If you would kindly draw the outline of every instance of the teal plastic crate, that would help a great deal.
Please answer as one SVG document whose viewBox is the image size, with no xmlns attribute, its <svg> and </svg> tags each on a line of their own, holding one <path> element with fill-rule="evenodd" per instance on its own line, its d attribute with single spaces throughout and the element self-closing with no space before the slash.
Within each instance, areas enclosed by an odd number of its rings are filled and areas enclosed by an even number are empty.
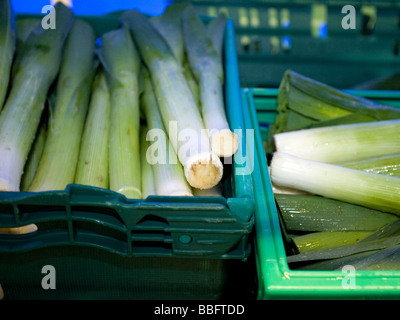
<svg viewBox="0 0 400 320">
<path fill-rule="evenodd" d="M 354 287 L 347 286 L 349 273 L 345 271 L 310 271 L 290 269 L 287 262 L 286 253 L 286 241 L 279 222 L 278 213 L 273 194 L 267 164 L 266 155 L 262 147 L 268 129 L 267 125 L 273 123 L 277 110 L 277 89 L 242 89 L 242 99 L 246 125 L 255 127 L 255 134 L 256 152 L 254 160 L 254 184 L 258 186 L 255 195 L 256 210 L 255 215 L 255 250 L 258 285 L 257 299 L 263 300 L 282 299 L 400 299 L 400 271 L 356 271 L 352 274 Z M 400 108 L 400 91 L 349 91 L 352 93 Z"/>
<path fill-rule="evenodd" d="M 254 206 L 252 176 L 248 174 L 237 174 L 249 159 L 244 155 L 245 162 L 235 160 L 235 155 L 231 165 L 227 164 L 222 181 L 224 197 L 168 197 L 152 196 L 145 199 L 129 199 L 113 191 L 81 185 L 69 185 L 65 190 L 34 193 L 28 192 L 0 192 L 0 227 L 16 227 L 35 223 L 39 229 L 33 233 L 18 235 L 0 234 L 0 283 L 3 288 L 6 299 L 143 299 L 218 299 L 230 294 L 247 294 L 247 273 L 241 271 L 249 267 L 247 261 L 252 250 L 252 231 L 254 223 Z M 225 96 L 228 119 L 232 129 L 245 129 L 243 121 L 233 21 L 228 20 L 224 40 Z M 104 16 L 89 16 L 81 17 L 92 25 L 99 36 L 104 32 L 118 27 L 118 12 Z M 44 290 L 40 282 L 44 275 L 41 271 L 44 265 L 53 265 L 57 273 L 57 288 L 53 290 Z M 241 143 L 245 151 L 245 139 Z"/>
<path fill-rule="evenodd" d="M 235 22 L 236 38 L 241 86 L 246 87 L 277 88 L 285 70 L 290 69 L 338 88 L 345 89 L 354 88 L 373 80 L 378 81 L 400 73 L 400 5 L 398 1 L 337 1 L 333 0 L 317 1 L 306 0 L 302 1 L 273 0 L 261 1 L 252 0 L 248 1 L 240 0 L 228 1 L 192 0 L 199 14 L 213 16 L 223 11 Z M 355 29 L 343 29 L 342 21 L 346 14 L 341 11 L 346 4 L 355 8 Z M 400 90 L 398 82 L 391 85 Z"/>
</svg>

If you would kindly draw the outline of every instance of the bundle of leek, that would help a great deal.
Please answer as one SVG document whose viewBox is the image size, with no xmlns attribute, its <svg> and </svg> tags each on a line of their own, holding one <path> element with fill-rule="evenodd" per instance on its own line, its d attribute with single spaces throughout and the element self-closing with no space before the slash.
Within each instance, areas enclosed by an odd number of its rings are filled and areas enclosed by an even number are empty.
<svg viewBox="0 0 400 320">
<path fill-rule="evenodd" d="M 74 182 L 80 147 L 80 143 L 85 121 L 90 96 L 93 77 L 97 66 L 94 53 L 95 36 L 94 31 L 90 25 L 82 20 L 75 20 L 67 40 L 56 88 L 54 109 L 50 108 L 48 132 L 42 156 L 34 178 L 28 190 L 33 192 L 53 190 L 64 190 L 67 185 Z"/>
<path fill-rule="evenodd" d="M 22 172 L 39 124 L 49 88 L 58 74 L 65 40 L 72 26 L 74 18 L 71 10 L 58 2 L 56 9 L 57 29 L 44 29 L 39 25 L 31 34 L 18 54 L 22 56 L 19 63 L 15 67 L 15 74 L 12 80 L 11 89 L 0 117 L 0 191 L 19 191 Z"/>
<path fill-rule="evenodd" d="M 10 74 L 15 50 L 16 46 L 16 36 L 15 21 L 10 0 L 0 0 L 0 110 L 2 109 L 7 92 L 10 78 Z"/>
<path fill-rule="evenodd" d="M 110 91 L 111 107 L 109 139 L 109 181 L 110 189 L 124 195 L 128 198 L 138 199 L 142 198 L 141 185 L 140 142 L 139 78 L 140 72 L 140 57 L 135 45 L 132 40 L 129 31 L 126 27 L 106 32 L 102 37 L 102 45 L 99 51 L 99 56 L 106 71 L 107 79 Z"/>
<path fill-rule="evenodd" d="M 191 186 L 201 189 L 206 189 L 215 186 L 222 179 L 223 167 L 220 159 L 211 149 L 209 138 L 204 126 L 203 120 L 192 93 L 187 83 L 180 64 L 175 57 L 167 43 L 146 17 L 136 10 L 123 12 L 122 19 L 130 28 L 144 62 L 150 73 L 154 89 L 164 124 L 168 133 L 169 138 L 180 161 L 184 168 L 184 172 L 187 180 Z"/>
</svg>

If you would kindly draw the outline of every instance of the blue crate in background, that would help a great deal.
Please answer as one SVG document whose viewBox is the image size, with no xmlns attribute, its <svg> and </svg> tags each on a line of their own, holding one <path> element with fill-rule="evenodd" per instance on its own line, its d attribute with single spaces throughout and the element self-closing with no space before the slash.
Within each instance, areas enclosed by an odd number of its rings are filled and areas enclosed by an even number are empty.
<svg viewBox="0 0 400 320">
<path fill-rule="evenodd" d="M 308 1 L 304 0 L 294 1 L 242 1 L 238 0 L 222 1 L 192 0 L 197 12 L 202 15 L 214 16 L 222 11 L 234 20 L 235 25 L 241 87 L 262 87 L 277 88 L 285 70 L 290 68 L 304 75 L 342 89 L 357 88 L 372 89 L 362 85 L 373 80 L 379 81 L 400 72 L 400 3 L 396 1 L 328 1 Z M 347 4 L 354 8 L 354 19 L 349 20 L 350 11 L 342 10 Z M 354 21 L 354 29 L 343 29 L 342 20 L 346 26 Z"/>
</svg>

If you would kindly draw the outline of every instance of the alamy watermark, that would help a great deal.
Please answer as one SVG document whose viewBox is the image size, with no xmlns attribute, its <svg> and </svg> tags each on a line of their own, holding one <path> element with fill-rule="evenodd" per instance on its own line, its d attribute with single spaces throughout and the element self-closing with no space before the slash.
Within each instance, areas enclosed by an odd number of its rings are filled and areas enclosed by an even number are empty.
<svg viewBox="0 0 400 320">
<path fill-rule="evenodd" d="M 356 10 L 354 6 L 350 5 L 346 5 L 342 7 L 342 14 L 346 14 L 342 19 L 341 25 L 343 29 L 347 30 L 348 29 L 356 29 Z"/>
<path fill-rule="evenodd" d="M 46 5 L 42 7 L 42 14 L 46 14 L 42 19 L 41 24 L 42 28 L 46 30 L 49 29 L 56 29 L 56 11 L 54 6 L 50 5 Z"/>
<path fill-rule="evenodd" d="M 354 266 L 350 265 L 346 265 L 342 267 L 342 273 L 346 274 L 345 275 L 342 280 L 342 284 L 341 284 L 343 289 L 355 289 L 356 287 L 356 271 Z"/>
</svg>

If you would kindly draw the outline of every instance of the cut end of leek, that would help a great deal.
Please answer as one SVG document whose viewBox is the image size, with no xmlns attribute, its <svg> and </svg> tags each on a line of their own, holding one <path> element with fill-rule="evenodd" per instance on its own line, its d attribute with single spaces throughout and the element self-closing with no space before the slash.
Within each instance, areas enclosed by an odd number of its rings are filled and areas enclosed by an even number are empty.
<svg viewBox="0 0 400 320">
<path fill-rule="evenodd" d="M 213 187 L 218 184 L 222 177 L 223 171 L 223 166 L 218 156 L 214 154 L 206 153 L 201 153 L 188 159 L 184 166 L 184 172 L 187 180 L 192 187 L 200 189 L 208 189 Z"/>
<path fill-rule="evenodd" d="M 124 195 L 128 198 L 131 199 L 140 199 L 142 198 L 142 194 L 141 190 L 133 186 L 123 186 L 116 190 L 115 191 Z"/>
<path fill-rule="evenodd" d="M 234 133 L 228 129 L 224 129 L 217 132 L 212 136 L 212 140 L 211 145 L 213 152 L 220 157 L 229 157 L 236 153 L 238 149 L 238 136 Z"/>
<path fill-rule="evenodd" d="M 25 234 L 37 231 L 38 229 L 37 225 L 33 224 L 31 224 L 24 226 L 20 227 L 6 228 L 0 228 L 0 234 Z"/>
</svg>

